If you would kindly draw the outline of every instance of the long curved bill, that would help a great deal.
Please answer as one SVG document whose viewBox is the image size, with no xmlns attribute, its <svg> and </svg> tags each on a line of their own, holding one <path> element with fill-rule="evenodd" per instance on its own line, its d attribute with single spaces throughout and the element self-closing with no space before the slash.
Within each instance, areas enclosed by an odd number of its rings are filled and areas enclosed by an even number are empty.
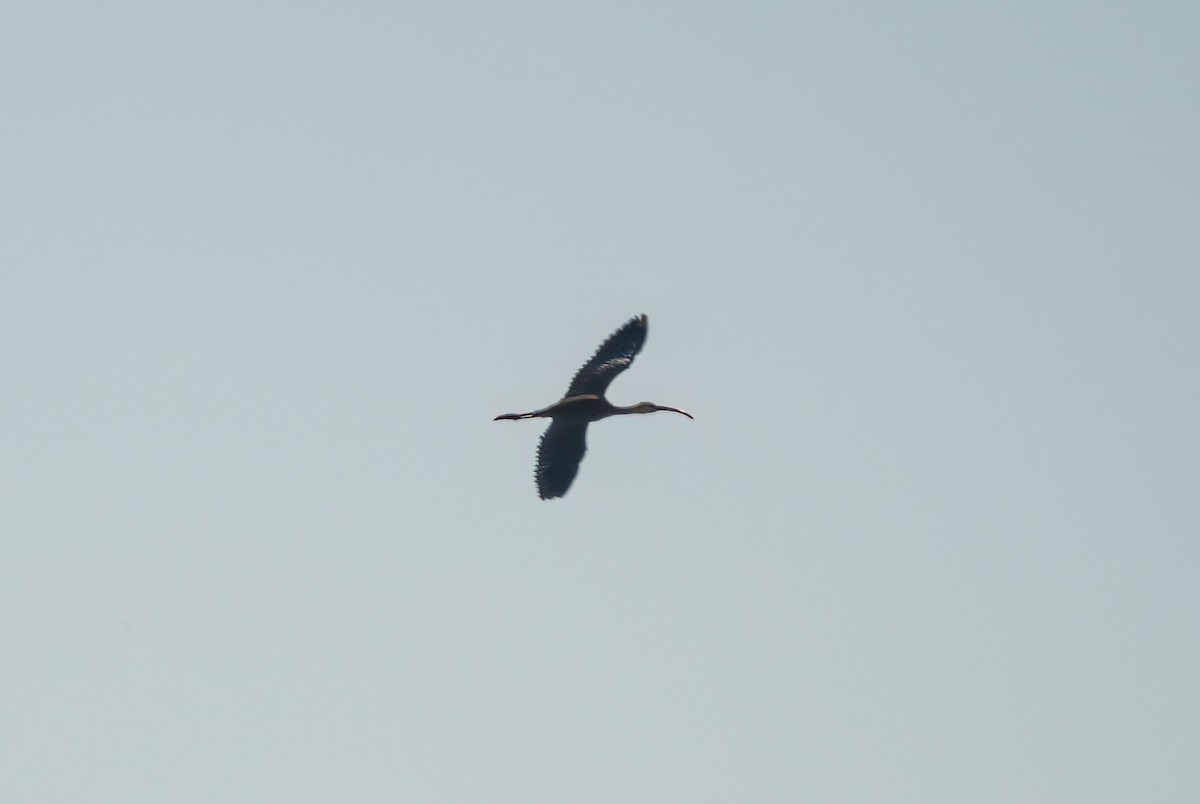
<svg viewBox="0 0 1200 804">
<path fill-rule="evenodd" d="M 695 417 L 685 411 L 684 410 L 668 406 L 656 405 L 656 410 L 661 411 L 668 411 L 680 414 L 694 420 Z"/>
</svg>

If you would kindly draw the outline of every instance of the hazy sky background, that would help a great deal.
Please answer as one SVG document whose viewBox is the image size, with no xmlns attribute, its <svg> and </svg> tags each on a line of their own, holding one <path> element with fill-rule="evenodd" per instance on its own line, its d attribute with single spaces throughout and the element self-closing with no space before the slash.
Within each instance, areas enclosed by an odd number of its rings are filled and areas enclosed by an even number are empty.
<svg viewBox="0 0 1200 804">
<path fill-rule="evenodd" d="M 1200 7 L 1194 3 L 62 3 L 8 5 L 1 31 L 0 284 L 0 801 L 25 802 L 653 802 L 1140 802 L 1200 801 L 1200 271 Z M 616 403 L 650 400 L 692 411 L 601 422 L 573 491 L 562 501 L 539 502 L 531 476 L 540 422 L 491 422 L 494 414 L 549 405 L 606 334 L 641 312 L 651 317 L 647 350 L 610 391 Z"/>
</svg>

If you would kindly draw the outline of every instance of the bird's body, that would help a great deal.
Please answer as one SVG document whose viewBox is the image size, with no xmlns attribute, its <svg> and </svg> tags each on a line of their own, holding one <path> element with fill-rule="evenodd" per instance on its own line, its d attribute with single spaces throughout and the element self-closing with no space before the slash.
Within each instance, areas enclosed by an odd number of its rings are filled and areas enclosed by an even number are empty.
<svg viewBox="0 0 1200 804">
<path fill-rule="evenodd" d="M 502 414 L 493 420 L 536 418 L 580 418 L 590 422 L 616 415 L 653 411 L 633 410 L 637 405 L 624 408 L 614 405 L 602 396 L 591 394 L 583 394 L 565 398 L 546 408 L 528 413 L 520 414 Z"/>
<path fill-rule="evenodd" d="M 586 428 L 589 423 L 613 416 L 668 411 L 694 418 L 681 409 L 644 402 L 629 406 L 615 406 L 604 395 L 612 380 L 629 366 L 644 344 L 649 321 L 644 314 L 629 321 L 605 341 L 593 356 L 576 374 L 565 397 L 549 407 L 527 413 L 515 413 L 498 415 L 494 420 L 514 420 L 532 418 L 550 418 L 554 420 L 541 438 L 535 475 L 540 498 L 549 499 L 564 496 L 573 481 L 586 450 Z"/>
</svg>

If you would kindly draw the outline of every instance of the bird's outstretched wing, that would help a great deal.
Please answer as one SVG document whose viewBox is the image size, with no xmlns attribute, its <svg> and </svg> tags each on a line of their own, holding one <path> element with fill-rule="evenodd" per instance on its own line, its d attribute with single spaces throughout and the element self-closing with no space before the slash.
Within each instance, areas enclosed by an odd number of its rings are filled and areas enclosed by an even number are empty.
<svg viewBox="0 0 1200 804">
<path fill-rule="evenodd" d="M 599 348 L 593 356 L 574 376 L 566 396 L 570 397 L 585 394 L 604 395 L 608 387 L 616 376 L 629 367 L 645 343 L 648 327 L 647 316 L 641 315 L 632 319 L 610 336 Z"/>
<path fill-rule="evenodd" d="M 577 474 L 580 463 L 586 451 L 586 435 L 587 421 L 576 417 L 563 417 L 554 419 L 541 438 L 538 449 L 538 457 L 535 475 L 539 496 L 542 500 L 562 497 L 567 492 Z"/>
</svg>

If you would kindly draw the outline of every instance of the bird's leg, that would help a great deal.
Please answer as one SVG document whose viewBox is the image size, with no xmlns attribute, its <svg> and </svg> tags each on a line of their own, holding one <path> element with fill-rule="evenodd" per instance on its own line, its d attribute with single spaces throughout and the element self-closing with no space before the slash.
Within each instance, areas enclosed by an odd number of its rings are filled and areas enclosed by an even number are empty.
<svg viewBox="0 0 1200 804">
<path fill-rule="evenodd" d="M 555 411 L 561 406 L 562 401 L 554 405 L 527 413 L 517 413 L 503 414 L 495 417 L 494 421 L 499 420 L 513 420 L 533 418 L 551 418 L 555 415 Z"/>
<path fill-rule="evenodd" d="M 530 418 L 536 416 L 537 412 L 530 413 L 516 413 L 502 414 L 495 417 L 493 421 L 504 420 L 516 420 Z"/>
</svg>

